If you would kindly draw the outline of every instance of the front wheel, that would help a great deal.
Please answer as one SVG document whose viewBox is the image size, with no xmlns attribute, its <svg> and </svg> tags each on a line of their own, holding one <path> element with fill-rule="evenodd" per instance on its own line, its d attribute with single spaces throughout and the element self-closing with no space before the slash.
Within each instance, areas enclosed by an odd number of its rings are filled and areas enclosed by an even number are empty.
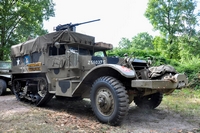
<svg viewBox="0 0 200 133">
<path fill-rule="evenodd" d="M 7 88 L 7 84 L 6 83 L 3 79 L 0 79 L 0 96 L 5 94 Z"/>
<path fill-rule="evenodd" d="M 134 103 L 140 108 L 144 108 L 153 109 L 160 105 L 161 102 L 163 97 L 163 94 L 159 92 L 149 95 L 141 97 L 137 96 L 139 97 L 134 97 Z"/>
<path fill-rule="evenodd" d="M 128 96 L 124 86 L 116 79 L 112 77 L 106 76 L 105 77 L 101 77 L 95 81 L 92 87 L 90 97 L 91 101 L 91 105 L 94 113 L 100 122 L 105 123 L 107 123 L 111 125 L 119 125 L 122 121 L 126 115 L 128 111 L 129 106 L 128 101 Z"/>
</svg>

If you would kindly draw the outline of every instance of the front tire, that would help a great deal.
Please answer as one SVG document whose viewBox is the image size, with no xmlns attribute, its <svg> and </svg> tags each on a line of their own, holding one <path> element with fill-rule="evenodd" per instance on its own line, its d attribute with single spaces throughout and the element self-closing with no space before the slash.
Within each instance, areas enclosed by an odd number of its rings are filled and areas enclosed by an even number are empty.
<svg viewBox="0 0 200 133">
<path fill-rule="evenodd" d="M 141 97 L 137 96 L 139 97 L 134 97 L 134 103 L 140 108 L 154 109 L 159 106 L 162 101 L 163 95 L 162 93 L 158 92 L 150 95 L 149 95 Z"/>
<path fill-rule="evenodd" d="M 5 94 L 7 88 L 7 84 L 6 83 L 3 79 L 0 79 L 0 96 Z"/>
<path fill-rule="evenodd" d="M 128 101 L 128 96 L 124 86 L 116 79 L 112 77 L 106 76 L 105 77 L 101 77 L 95 81 L 92 87 L 90 97 L 91 101 L 91 105 L 94 113 L 100 122 L 105 123 L 107 123 L 111 125 L 118 125 L 122 122 L 128 111 L 129 106 Z"/>
</svg>

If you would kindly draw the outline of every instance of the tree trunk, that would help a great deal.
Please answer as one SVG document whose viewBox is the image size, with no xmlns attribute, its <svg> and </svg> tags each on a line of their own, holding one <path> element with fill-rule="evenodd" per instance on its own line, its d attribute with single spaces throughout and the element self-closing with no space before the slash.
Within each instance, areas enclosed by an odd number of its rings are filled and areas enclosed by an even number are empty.
<svg viewBox="0 0 200 133">
<path fill-rule="evenodd" d="M 1 47 L 0 54 L 0 61 L 3 61 L 4 59 L 3 49 Z"/>
</svg>

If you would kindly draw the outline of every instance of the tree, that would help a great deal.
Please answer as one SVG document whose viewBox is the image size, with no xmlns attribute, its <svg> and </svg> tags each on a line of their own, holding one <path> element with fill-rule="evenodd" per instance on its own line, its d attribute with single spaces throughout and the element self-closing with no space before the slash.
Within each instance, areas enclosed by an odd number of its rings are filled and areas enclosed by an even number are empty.
<svg viewBox="0 0 200 133">
<path fill-rule="evenodd" d="M 121 48 L 125 48 L 126 49 L 131 47 L 131 41 L 127 38 L 122 38 L 120 42 L 119 43 L 119 47 Z"/>
<path fill-rule="evenodd" d="M 183 33 L 188 34 L 191 36 L 195 34 L 195 27 L 196 27 L 198 23 L 197 18 L 200 14 L 198 13 L 195 14 L 195 9 L 198 3 L 194 0 L 149 0 L 147 10 L 146 8 L 145 16 L 149 19 L 155 30 L 159 30 L 167 39 L 168 41 L 167 45 L 168 44 L 167 48 L 170 53 L 174 53 L 178 50 L 177 43 L 177 36 L 179 36 L 183 34 Z M 169 55 L 171 59 L 172 57 L 173 59 L 173 55 Z"/>
<path fill-rule="evenodd" d="M 141 32 L 143 33 L 138 33 L 137 35 L 133 37 L 131 43 L 133 48 L 136 49 L 144 49 L 153 50 L 154 48 L 153 43 L 152 45 L 153 40 L 153 36 L 150 35 L 146 32 Z"/>
<path fill-rule="evenodd" d="M 155 36 L 153 40 L 154 49 L 155 51 L 159 51 L 166 50 L 167 49 L 166 44 L 167 44 L 167 40 L 164 38 L 160 36 Z"/>
<path fill-rule="evenodd" d="M 54 16 L 54 3 L 50 0 L 2 0 L 4 1 L 0 1 L 0 60 L 3 60 L 8 59 L 8 55 L 10 47 L 15 44 L 19 43 L 20 41 L 24 41 L 28 38 L 30 37 L 34 37 L 47 33 L 47 31 L 43 29 L 43 20 L 48 20 L 50 16 Z"/>
<path fill-rule="evenodd" d="M 180 36 L 179 39 L 179 47 L 180 53 L 179 53 L 182 58 L 180 59 L 184 60 L 190 58 L 192 58 L 192 56 L 199 57 L 200 57 L 200 42 L 199 35 L 200 37 L 200 32 L 195 35 L 197 36 L 193 36 L 188 39 L 188 36 L 186 35 Z"/>
</svg>

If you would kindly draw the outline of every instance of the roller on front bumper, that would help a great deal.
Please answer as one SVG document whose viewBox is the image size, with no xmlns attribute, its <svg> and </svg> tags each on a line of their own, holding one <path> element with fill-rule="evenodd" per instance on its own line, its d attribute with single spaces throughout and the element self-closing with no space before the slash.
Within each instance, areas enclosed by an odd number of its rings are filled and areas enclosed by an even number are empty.
<svg viewBox="0 0 200 133">
<path fill-rule="evenodd" d="M 135 88 L 139 88 L 156 89 L 180 89 L 186 86 L 187 86 L 188 82 L 188 81 L 187 77 L 183 74 L 178 74 L 174 75 L 170 75 L 166 76 L 162 79 L 156 80 L 132 80 L 131 83 L 131 87 Z"/>
</svg>

